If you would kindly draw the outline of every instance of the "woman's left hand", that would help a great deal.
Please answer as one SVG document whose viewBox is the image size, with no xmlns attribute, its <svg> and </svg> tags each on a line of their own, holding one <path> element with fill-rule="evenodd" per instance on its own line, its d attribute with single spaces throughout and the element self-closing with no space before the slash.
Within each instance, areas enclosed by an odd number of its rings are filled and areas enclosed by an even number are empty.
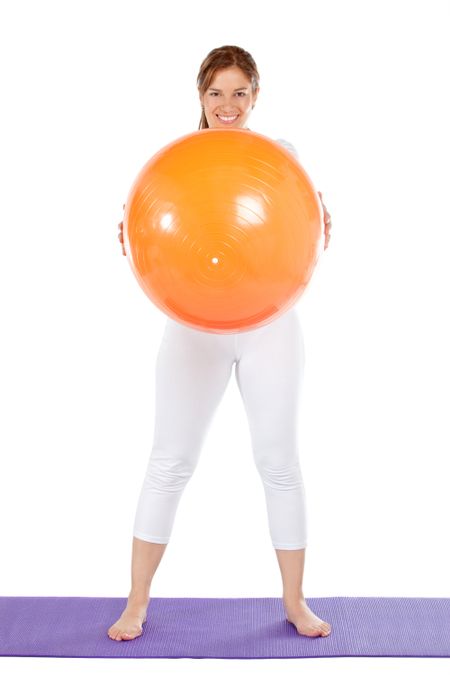
<svg viewBox="0 0 450 675">
<path fill-rule="evenodd" d="M 325 235 L 324 250 L 328 247 L 329 242 L 331 234 L 330 235 L 331 223 L 331 217 L 322 199 L 322 193 L 318 192 L 322 204 L 324 215 L 324 222 L 325 228 L 324 233 Z"/>
</svg>

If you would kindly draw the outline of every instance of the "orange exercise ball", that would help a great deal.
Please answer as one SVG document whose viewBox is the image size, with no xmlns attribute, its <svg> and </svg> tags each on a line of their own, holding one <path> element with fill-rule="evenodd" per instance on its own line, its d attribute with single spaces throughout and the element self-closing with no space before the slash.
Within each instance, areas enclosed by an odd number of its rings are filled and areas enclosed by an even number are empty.
<svg viewBox="0 0 450 675">
<path fill-rule="evenodd" d="M 323 246 L 322 206 L 311 180 L 291 152 L 264 135 L 245 129 L 204 129 L 184 136 L 165 146 L 150 159 L 138 174 L 126 202 L 123 223 L 124 245 L 132 270 L 144 292 L 166 315 L 190 327 L 213 333 L 235 333 L 265 325 L 290 308 L 302 294 L 311 276 Z"/>
</svg>

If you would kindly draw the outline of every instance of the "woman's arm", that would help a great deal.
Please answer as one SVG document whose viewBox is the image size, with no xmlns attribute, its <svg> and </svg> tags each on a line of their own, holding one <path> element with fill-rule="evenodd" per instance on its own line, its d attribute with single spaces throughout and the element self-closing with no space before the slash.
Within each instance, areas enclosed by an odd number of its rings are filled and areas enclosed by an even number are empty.
<svg viewBox="0 0 450 675">
<path fill-rule="evenodd" d="M 319 190 L 318 194 L 320 198 L 322 205 L 324 213 L 325 236 L 324 251 L 328 246 L 331 234 L 330 235 L 331 225 L 331 217 L 322 199 L 322 194 Z"/>
<path fill-rule="evenodd" d="M 326 207 L 323 202 L 322 197 L 322 193 L 318 192 L 322 204 L 324 215 L 324 224 L 325 228 L 324 233 L 325 234 L 324 251 L 328 246 L 330 238 L 331 221 L 331 217 Z M 292 143 L 283 138 L 279 138 L 274 140 L 290 151 L 295 157 L 299 162 L 299 157 L 298 152 L 295 147 Z"/>
<path fill-rule="evenodd" d="M 122 252 L 126 257 L 126 253 L 124 245 L 123 232 L 123 221 L 121 221 L 118 226 L 119 228 L 118 238 L 121 244 L 122 248 Z M 123 206 L 123 209 L 125 209 L 125 203 Z"/>
</svg>

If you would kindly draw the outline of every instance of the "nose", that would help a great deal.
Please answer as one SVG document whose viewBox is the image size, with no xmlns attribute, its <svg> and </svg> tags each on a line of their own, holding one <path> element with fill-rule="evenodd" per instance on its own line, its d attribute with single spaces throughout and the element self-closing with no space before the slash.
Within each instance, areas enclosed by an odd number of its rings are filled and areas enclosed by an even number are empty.
<svg viewBox="0 0 450 675">
<path fill-rule="evenodd" d="M 226 111 L 233 111 L 235 108 L 235 101 L 232 97 L 228 98 L 224 96 L 222 101 L 221 104 L 221 110 Z"/>
<path fill-rule="evenodd" d="M 231 114 L 235 111 L 236 111 L 237 107 L 234 103 L 230 103 L 224 102 L 219 108 L 221 112 Z"/>
</svg>

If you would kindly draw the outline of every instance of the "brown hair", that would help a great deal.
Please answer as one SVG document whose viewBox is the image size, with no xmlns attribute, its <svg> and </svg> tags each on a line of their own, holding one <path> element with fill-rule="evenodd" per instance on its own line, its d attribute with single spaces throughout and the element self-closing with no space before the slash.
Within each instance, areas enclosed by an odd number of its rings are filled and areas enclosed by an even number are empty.
<svg viewBox="0 0 450 675">
<path fill-rule="evenodd" d="M 217 71 L 226 68 L 236 66 L 240 68 L 250 81 L 253 94 L 259 87 L 259 75 L 256 64 L 252 56 L 245 50 L 237 46 L 230 45 L 227 45 L 211 50 L 201 64 L 197 78 L 197 86 L 202 97 L 209 87 Z M 207 120 L 202 106 L 202 113 L 198 129 L 209 128 Z"/>
</svg>

